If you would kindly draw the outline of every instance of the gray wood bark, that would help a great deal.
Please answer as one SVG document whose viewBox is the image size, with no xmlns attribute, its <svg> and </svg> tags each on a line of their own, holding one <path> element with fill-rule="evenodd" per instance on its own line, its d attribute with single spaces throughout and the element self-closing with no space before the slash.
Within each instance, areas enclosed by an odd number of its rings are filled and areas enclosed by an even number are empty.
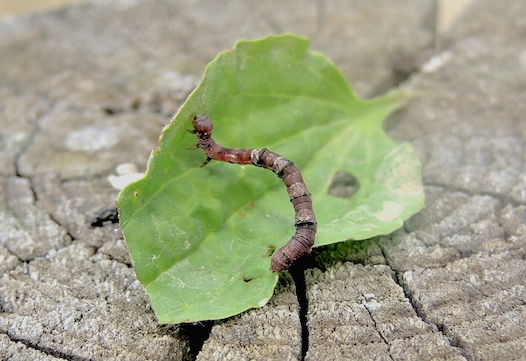
<svg viewBox="0 0 526 361">
<path fill-rule="evenodd" d="M 11 360 L 301 360 L 442 360 L 519 360 L 526 356 L 526 118 L 526 2 L 479 0 L 455 23 L 434 54 L 434 1 L 267 1 L 96 1 L 49 12 L 0 20 L 0 359 Z M 145 294 L 135 276 L 118 225 L 90 228 L 86 216 L 114 202 L 117 193 L 106 180 L 120 163 L 134 163 L 143 171 L 161 130 L 199 80 L 205 66 L 219 51 L 231 48 L 237 40 L 275 33 L 292 32 L 311 37 L 313 49 L 326 53 L 340 68 L 360 96 L 378 95 L 412 74 L 403 84 L 415 94 L 413 101 L 386 122 L 387 132 L 398 141 L 411 141 L 422 163 L 426 197 L 425 208 L 393 234 L 361 242 L 347 242 L 314 250 L 312 267 L 294 280 L 285 271 L 270 304 L 223 321 L 193 325 L 158 325 Z M 437 67 L 421 66 L 435 54 L 443 59 Z"/>
</svg>

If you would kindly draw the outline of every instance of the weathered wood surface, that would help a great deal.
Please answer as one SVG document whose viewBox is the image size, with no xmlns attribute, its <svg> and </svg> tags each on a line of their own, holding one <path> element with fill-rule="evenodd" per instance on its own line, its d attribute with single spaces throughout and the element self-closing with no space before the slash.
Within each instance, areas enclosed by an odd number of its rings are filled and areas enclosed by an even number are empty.
<svg viewBox="0 0 526 361">
<path fill-rule="evenodd" d="M 0 359 L 15 360 L 189 360 L 301 360 L 377 359 L 382 360 L 501 360 L 524 359 L 526 352 L 526 156 L 526 2 L 477 0 L 440 42 L 443 65 L 434 69 L 420 67 L 433 50 L 433 1 L 250 1 L 137 1 L 96 2 L 49 13 L 3 19 L 0 26 Z M 131 162 L 143 170 L 162 127 L 199 80 L 206 62 L 241 38 L 255 38 L 285 30 L 311 37 L 314 49 L 325 52 L 342 70 L 360 96 L 379 94 L 397 82 L 404 73 L 413 73 L 405 85 L 415 93 L 415 99 L 387 122 L 386 129 L 396 140 L 412 142 L 422 162 L 427 201 L 424 209 L 391 235 L 357 243 L 349 242 L 316 250 L 297 299 L 295 284 L 286 271 L 270 304 L 224 321 L 191 326 L 159 326 L 131 266 L 119 228 L 110 224 L 94 230 L 86 222 L 86 215 L 113 202 L 117 194 L 106 179 L 120 163 Z M 301 313 L 298 298 L 307 308 Z"/>
</svg>

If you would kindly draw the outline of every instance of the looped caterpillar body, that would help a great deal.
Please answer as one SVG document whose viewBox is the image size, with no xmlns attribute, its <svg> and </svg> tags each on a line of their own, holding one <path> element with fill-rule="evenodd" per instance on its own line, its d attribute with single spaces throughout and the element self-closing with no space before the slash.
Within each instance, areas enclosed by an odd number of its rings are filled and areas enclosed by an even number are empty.
<svg viewBox="0 0 526 361">
<path fill-rule="evenodd" d="M 273 171 L 284 183 L 295 212 L 295 222 L 296 232 L 286 245 L 276 251 L 271 260 L 271 271 L 276 272 L 289 268 L 295 260 L 310 253 L 315 240 L 315 236 L 317 229 L 317 223 L 313 209 L 311 196 L 300 172 L 293 162 L 265 148 L 257 149 L 225 148 L 215 142 L 211 137 L 213 125 L 209 117 L 205 115 L 196 115 L 193 120 L 194 130 L 189 132 L 196 134 L 198 143 L 193 149 L 201 149 L 208 158 L 202 166 L 206 165 L 211 160 L 215 160 L 238 164 L 250 164 Z"/>
</svg>

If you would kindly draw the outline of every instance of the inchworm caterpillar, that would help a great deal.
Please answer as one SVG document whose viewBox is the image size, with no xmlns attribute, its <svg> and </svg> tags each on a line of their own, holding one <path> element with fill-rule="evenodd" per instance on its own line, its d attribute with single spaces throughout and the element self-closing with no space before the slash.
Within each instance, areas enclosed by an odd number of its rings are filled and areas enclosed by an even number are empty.
<svg viewBox="0 0 526 361">
<path fill-rule="evenodd" d="M 295 222 L 296 232 L 286 245 L 276 251 L 271 260 L 271 271 L 276 272 L 289 268 L 296 259 L 310 253 L 315 240 L 317 224 L 312 205 L 312 199 L 299 170 L 292 161 L 266 149 L 251 149 L 225 148 L 215 142 L 211 137 L 213 125 L 209 117 L 205 115 L 196 115 L 193 120 L 194 130 L 189 131 L 197 135 L 198 144 L 190 149 L 201 148 L 207 157 L 207 159 L 202 166 L 206 165 L 211 159 L 237 164 L 252 164 L 256 166 L 272 170 L 284 183 L 295 211 Z"/>
</svg>

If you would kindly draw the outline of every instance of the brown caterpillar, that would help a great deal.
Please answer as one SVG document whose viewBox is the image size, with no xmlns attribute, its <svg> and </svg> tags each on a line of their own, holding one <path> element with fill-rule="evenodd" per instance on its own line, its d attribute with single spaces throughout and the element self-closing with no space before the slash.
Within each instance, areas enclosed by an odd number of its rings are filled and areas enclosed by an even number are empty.
<svg viewBox="0 0 526 361">
<path fill-rule="evenodd" d="M 295 222 L 296 232 L 286 245 L 276 251 L 271 260 L 271 271 L 276 272 L 289 268 L 296 259 L 309 254 L 314 243 L 317 227 L 317 223 L 313 209 L 311 196 L 299 170 L 292 161 L 266 149 L 251 149 L 225 148 L 215 142 L 211 137 L 213 125 L 209 117 L 205 115 L 196 115 L 193 120 L 194 130 L 189 131 L 197 135 L 198 144 L 190 149 L 201 148 L 207 157 L 207 159 L 202 166 L 206 165 L 211 159 L 237 164 L 252 164 L 256 166 L 272 170 L 284 183 L 295 211 Z"/>
</svg>

